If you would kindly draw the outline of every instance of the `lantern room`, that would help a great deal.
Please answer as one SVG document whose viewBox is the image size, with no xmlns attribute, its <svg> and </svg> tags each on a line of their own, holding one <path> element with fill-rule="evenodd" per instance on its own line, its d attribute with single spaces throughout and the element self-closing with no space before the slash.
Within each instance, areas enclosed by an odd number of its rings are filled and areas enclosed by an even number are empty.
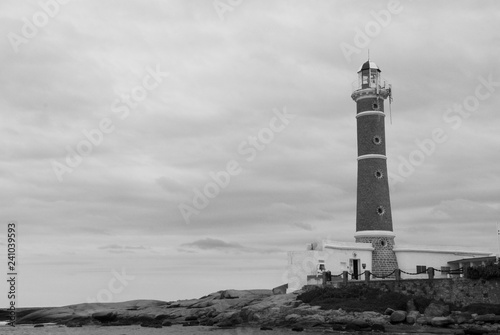
<svg viewBox="0 0 500 335">
<path fill-rule="evenodd" d="M 366 61 L 360 68 L 358 71 L 358 88 L 364 89 L 367 88 L 378 88 L 380 85 L 380 73 L 381 71 L 375 63 L 371 61 Z"/>
</svg>

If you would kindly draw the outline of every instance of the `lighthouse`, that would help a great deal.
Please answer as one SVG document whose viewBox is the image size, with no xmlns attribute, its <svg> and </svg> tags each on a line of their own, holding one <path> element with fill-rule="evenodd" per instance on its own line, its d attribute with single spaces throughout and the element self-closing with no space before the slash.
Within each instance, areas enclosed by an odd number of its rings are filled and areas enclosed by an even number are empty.
<svg viewBox="0 0 500 335">
<path fill-rule="evenodd" d="M 372 262 L 372 273 L 378 276 L 386 275 L 398 268 L 396 256 L 394 249 L 394 238 L 387 169 L 384 99 L 392 98 L 390 85 L 386 86 L 381 77 L 381 71 L 375 63 L 369 60 L 360 67 L 358 74 L 358 84 L 351 96 L 356 103 L 357 135 L 357 160 L 358 164 L 357 181 L 357 200 L 355 241 L 359 243 L 371 243 L 373 247 Z"/>
</svg>

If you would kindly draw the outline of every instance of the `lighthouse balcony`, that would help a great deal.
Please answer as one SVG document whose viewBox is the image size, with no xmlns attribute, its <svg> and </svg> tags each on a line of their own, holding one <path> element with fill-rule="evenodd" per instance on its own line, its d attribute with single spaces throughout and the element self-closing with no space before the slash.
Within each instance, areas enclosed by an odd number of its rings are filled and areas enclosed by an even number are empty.
<svg viewBox="0 0 500 335">
<path fill-rule="evenodd" d="M 387 99 L 391 94 L 391 88 L 389 87 L 383 87 L 379 85 L 380 86 L 374 87 L 360 88 L 353 91 L 352 95 L 351 93 L 351 97 L 354 101 L 358 101 L 361 98 L 375 97 L 378 98 Z"/>
<path fill-rule="evenodd" d="M 376 77 L 369 81 L 364 80 L 361 78 L 351 83 L 352 93 L 351 97 L 355 100 L 362 96 L 369 95 L 375 95 L 385 99 L 390 95 L 391 91 L 391 85 L 387 83 L 385 79 L 380 76 L 376 76 Z"/>
</svg>

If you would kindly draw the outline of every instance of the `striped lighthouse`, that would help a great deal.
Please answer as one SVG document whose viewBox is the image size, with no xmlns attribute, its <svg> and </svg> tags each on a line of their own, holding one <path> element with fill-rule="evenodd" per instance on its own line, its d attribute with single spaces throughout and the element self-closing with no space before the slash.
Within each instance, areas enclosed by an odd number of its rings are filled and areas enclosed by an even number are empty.
<svg viewBox="0 0 500 335">
<path fill-rule="evenodd" d="M 372 273 L 378 276 L 389 274 L 398 267 L 396 256 L 393 250 L 394 244 L 394 239 L 389 188 L 387 173 L 387 164 L 386 149 L 384 100 L 391 97 L 391 87 L 382 82 L 381 71 L 375 63 L 369 60 L 360 67 L 358 74 L 358 84 L 351 96 L 356 103 L 358 164 L 357 185 L 357 206 L 355 242 L 371 243 L 374 249 L 372 256 Z"/>
</svg>

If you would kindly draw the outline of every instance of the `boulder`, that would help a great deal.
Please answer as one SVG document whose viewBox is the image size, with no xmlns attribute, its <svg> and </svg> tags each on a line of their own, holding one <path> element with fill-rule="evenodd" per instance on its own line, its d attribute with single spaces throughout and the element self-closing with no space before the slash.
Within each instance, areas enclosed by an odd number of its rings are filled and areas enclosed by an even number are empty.
<svg viewBox="0 0 500 335">
<path fill-rule="evenodd" d="M 454 321 L 450 318 L 446 317 L 433 317 L 431 320 L 431 325 L 437 327 L 443 327 L 448 325 L 452 323 Z"/>
<path fill-rule="evenodd" d="M 420 313 L 418 311 L 414 310 L 409 312 L 408 313 L 406 317 L 406 322 L 409 324 L 415 324 L 417 320 L 420 316 Z"/>
<path fill-rule="evenodd" d="M 455 324 L 463 324 L 473 320 L 472 316 L 470 313 L 464 312 L 455 312 L 450 315 L 450 316 L 454 321 Z"/>
<path fill-rule="evenodd" d="M 408 313 L 414 311 L 418 310 L 417 309 L 416 307 L 413 299 L 411 299 L 407 302 L 406 306 L 407 304 L 407 311 Z"/>
<path fill-rule="evenodd" d="M 391 308 L 387 308 L 384 313 L 386 315 L 390 315 L 395 311 Z"/>
<path fill-rule="evenodd" d="M 297 327 L 293 327 L 291 330 L 296 332 L 300 332 L 304 331 L 304 328 L 299 326 L 295 326 Z"/>
<path fill-rule="evenodd" d="M 361 331 L 361 327 L 360 327 L 357 325 L 353 323 L 347 323 L 345 326 L 345 330 L 348 331 Z"/>
<path fill-rule="evenodd" d="M 332 329 L 332 330 L 336 331 L 340 331 L 344 330 L 345 326 L 341 324 L 340 324 L 335 323 L 331 325 Z"/>
<path fill-rule="evenodd" d="M 450 311 L 449 306 L 442 304 L 435 303 L 431 303 L 425 310 L 424 315 L 428 317 L 439 317 L 446 316 L 450 314 Z"/>
<path fill-rule="evenodd" d="M 363 320 L 358 319 L 351 321 L 351 324 L 353 324 L 359 327 L 360 328 L 369 328 L 370 326 L 371 325 L 367 322 Z"/>
<path fill-rule="evenodd" d="M 475 326 L 468 328 L 464 329 L 464 334 L 477 335 L 481 335 L 486 334 L 489 332 L 488 329 L 482 327 L 476 326 Z"/>
<path fill-rule="evenodd" d="M 117 312 L 103 311 L 101 312 L 97 312 L 92 314 L 92 318 L 93 318 L 102 323 L 106 323 L 116 321 L 117 319 Z"/>
<path fill-rule="evenodd" d="M 285 321 L 290 322 L 297 322 L 300 318 L 301 320 L 301 316 L 297 314 L 290 314 L 286 316 L 285 317 Z"/>
<path fill-rule="evenodd" d="M 382 324 L 374 324 L 371 326 L 372 330 L 372 331 L 385 332 L 386 330 L 384 325 Z"/>
<path fill-rule="evenodd" d="M 407 314 L 406 311 L 399 310 L 395 310 L 390 316 L 390 322 L 393 323 L 400 323 L 405 321 L 406 319 Z"/>
<path fill-rule="evenodd" d="M 474 318 L 475 321 L 482 321 L 488 323 L 500 323 L 500 315 L 490 314 L 487 314 L 483 315 L 479 315 L 475 317 Z"/>
</svg>

